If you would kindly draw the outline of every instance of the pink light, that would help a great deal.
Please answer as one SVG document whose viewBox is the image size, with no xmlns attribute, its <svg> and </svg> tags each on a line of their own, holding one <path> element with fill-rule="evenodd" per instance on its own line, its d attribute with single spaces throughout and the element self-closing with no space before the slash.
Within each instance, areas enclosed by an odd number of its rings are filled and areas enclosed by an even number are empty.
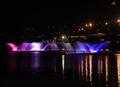
<svg viewBox="0 0 120 87">
<path fill-rule="evenodd" d="M 17 51 L 17 46 L 15 44 L 11 43 L 7 43 L 7 44 L 12 50 L 13 51 Z"/>
<path fill-rule="evenodd" d="M 45 45 L 41 42 L 33 42 L 31 43 L 25 42 L 18 46 L 12 43 L 7 43 L 8 47 L 11 48 L 11 51 L 19 51 L 17 52 L 22 51 L 58 51 L 64 49 L 64 51 L 69 52 L 82 53 L 86 53 L 90 52 L 91 53 L 95 53 L 100 52 L 101 48 L 102 48 L 106 47 L 107 43 L 96 43 L 98 44 L 83 43 L 78 41 L 74 46 L 74 49 L 73 46 L 69 43 L 65 43 L 61 44 L 61 47 L 63 47 L 63 48 L 59 48 L 59 45 L 56 43 L 48 43 Z"/>
<path fill-rule="evenodd" d="M 98 51 L 94 50 L 92 50 L 91 48 L 90 53 L 96 53 Z"/>
</svg>

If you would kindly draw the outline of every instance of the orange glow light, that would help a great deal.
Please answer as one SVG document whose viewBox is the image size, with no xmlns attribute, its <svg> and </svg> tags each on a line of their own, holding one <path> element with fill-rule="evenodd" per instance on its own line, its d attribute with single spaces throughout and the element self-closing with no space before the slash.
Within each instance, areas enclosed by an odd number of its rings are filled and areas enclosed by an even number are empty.
<svg viewBox="0 0 120 87">
<path fill-rule="evenodd" d="M 120 23 L 120 19 L 117 19 L 117 23 Z"/>
<path fill-rule="evenodd" d="M 89 23 L 89 26 L 92 27 L 94 25 L 91 23 Z"/>
</svg>

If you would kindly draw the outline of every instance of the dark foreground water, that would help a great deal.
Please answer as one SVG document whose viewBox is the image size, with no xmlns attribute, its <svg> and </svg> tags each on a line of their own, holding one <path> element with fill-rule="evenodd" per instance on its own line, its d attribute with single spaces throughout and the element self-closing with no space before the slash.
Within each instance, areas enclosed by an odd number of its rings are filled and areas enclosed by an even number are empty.
<svg viewBox="0 0 120 87">
<path fill-rule="evenodd" d="M 9 53 L 2 58 L 1 59 L 1 64 L 0 68 L 1 68 L 0 80 L 3 81 L 7 82 L 12 83 L 14 84 L 15 82 L 22 86 L 24 86 L 25 82 L 28 86 L 29 85 L 33 83 L 41 86 L 42 85 L 47 86 L 45 85 L 54 86 L 64 86 L 64 84 L 67 86 L 71 86 L 76 87 L 77 84 L 80 87 L 120 87 L 120 54 L 118 53 L 114 53 L 94 54 L 70 54 L 62 54 L 58 52 L 48 52 L 44 53 L 38 52 L 23 52 L 25 53 L 17 52 L 18 53 L 11 52 L 13 53 Z M 8 84 L 3 84 L 6 85 L 10 85 Z M 22 85 L 20 84 L 23 83 Z"/>
</svg>

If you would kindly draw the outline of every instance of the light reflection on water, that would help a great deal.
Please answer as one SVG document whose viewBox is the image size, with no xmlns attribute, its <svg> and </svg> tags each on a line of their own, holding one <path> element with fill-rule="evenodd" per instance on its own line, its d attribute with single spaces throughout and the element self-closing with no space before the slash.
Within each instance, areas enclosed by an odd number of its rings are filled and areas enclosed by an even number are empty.
<svg viewBox="0 0 120 87">
<path fill-rule="evenodd" d="M 117 67 L 118 79 L 118 87 L 120 87 L 120 54 L 116 54 L 117 60 Z"/>
<path fill-rule="evenodd" d="M 65 59 L 65 55 L 62 55 L 62 72 L 64 76 L 64 69 Z"/>
<path fill-rule="evenodd" d="M 89 58 L 90 62 L 89 60 L 90 72 L 90 81 L 92 81 L 92 55 L 90 55 Z"/>
<path fill-rule="evenodd" d="M 39 61 L 40 57 L 40 53 L 39 52 L 35 52 L 33 53 L 32 54 L 32 58 L 33 56 L 32 63 L 32 68 L 37 70 L 40 66 L 40 59 Z"/>
<path fill-rule="evenodd" d="M 106 81 L 108 81 L 108 56 L 105 56 L 105 68 L 106 72 L 105 70 L 106 74 Z"/>
<path fill-rule="evenodd" d="M 76 79 L 90 83 L 90 85 L 98 84 L 99 85 L 102 87 L 103 86 L 120 87 L 120 54 L 87 54 L 73 55 L 54 53 L 46 53 L 34 52 L 32 53 L 11 53 L 11 54 L 8 59 L 7 64 L 7 72 L 11 72 L 9 73 L 15 72 L 25 72 L 27 71 L 28 73 L 33 72 L 40 72 L 39 75 L 40 75 L 42 71 L 42 74 L 45 73 L 45 75 L 51 75 L 57 79 L 61 78 L 64 79 Z M 48 76 L 47 78 L 51 77 L 52 76 Z M 18 73 L 20 74 L 22 73 Z"/>
</svg>

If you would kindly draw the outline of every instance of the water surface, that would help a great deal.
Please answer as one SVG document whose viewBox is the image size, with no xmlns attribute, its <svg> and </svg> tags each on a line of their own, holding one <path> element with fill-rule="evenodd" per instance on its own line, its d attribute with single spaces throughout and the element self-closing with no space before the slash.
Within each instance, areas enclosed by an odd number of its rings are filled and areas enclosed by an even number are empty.
<svg viewBox="0 0 120 87">
<path fill-rule="evenodd" d="M 1 73 L 1 77 L 4 79 L 8 79 L 12 78 L 19 79 L 32 79 L 47 80 L 70 81 L 77 82 L 77 84 L 81 85 L 81 83 L 84 83 L 83 86 L 86 85 L 91 87 L 95 86 L 96 87 L 120 87 L 120 54 L 118 53 L 113 53 L 95 54 L 63 54 L 56 52 L 14 52 L 10 52 L 12 53 L 8 53 L 7 57 L 3 60 L 1 71 L 5 73 Z"/>
</svg>

